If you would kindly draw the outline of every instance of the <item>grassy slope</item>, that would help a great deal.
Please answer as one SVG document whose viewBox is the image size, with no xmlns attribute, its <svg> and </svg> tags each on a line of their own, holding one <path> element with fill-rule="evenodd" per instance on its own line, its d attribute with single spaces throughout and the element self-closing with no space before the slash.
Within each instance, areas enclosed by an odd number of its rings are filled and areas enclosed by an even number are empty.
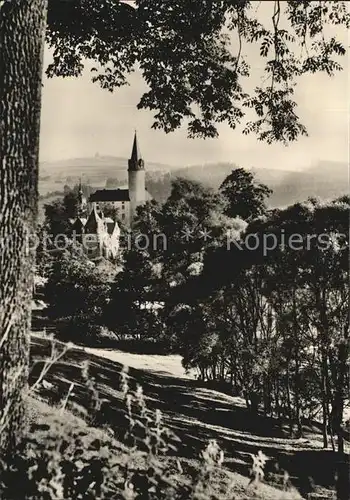
<svg viewBox="0 0 350 500">
<path fill-rule="evenodd" d="M 84 350 L 73 348 L 53 366 L 45 378 L 53 386 L 48 389 L 40 388 L 40 395 L 52 405 L 59 403 L 67 393 L 71 382 L 75 382 L 74 393 L 70 398 L 70 406 L 76 414 L 82 413 L 87 401 L 87 389 L 82 376 L 82 367 L 88 359 L 90 376 L 94 378 L 97 387 L 104 402 L 99 423 L 113 430 L 117 439 L 122 439 L 126 425 L 125 412 L 120 389 L 120 373 L 123 364 L 130 366 L 129 374 L 133 385 L 142 384 L 148 407 L 161 410 L 169 427 L 176 433 L 180 440 L 176 454 L 184 460 L 193 460 L 207 444 L 209 439 L 216 439 L 225 453 L 225 468 L 233 474 L 241 492 L 248 483 L 248 478 L 252 461 L 251 455 L 261 450 L 270 458 L 265 469 L 267 482 L 278 487 L 282 483 L 284 471 L 288 472 L 291 482 L 301 493 L 304 498 L 313 489 L 313 485 L 330 488 L 334 483 L 335 461 L 333 453 L 320 449 L 320 436 L 315 428 L 309 430 L 308 441 L 300 441 L 287 438 L 274 422 L 268 419 L 252 417 L 245 408 L 241 400 L 200 386 L 197 381 L 184 373 L 178 357 L 148 356 L 134 355 L 113 351 Z M 31 382 L 35 380 L 42 369 L 43 361 L 50 353 L 48 340 L 32 337 L 32 358 L 34 363 L 31 374 Z M 282 492 L 270 487 L 261 498 L 271 498 L 282 499 Z M 295 491 L 289 498 L 301 498 Z"/>
<path fill-rule="evenodd" d="M 109 465 L 108 469 L 109 477 L 107 483 L 110 488 L 110 496 L 107 492 L 107 498 L 121 498 L 114 494 L 122 490 L 125 478 L 126 462 L 130 460 L 130 456 L 126 447 L 103 430 L 88 426 L 85 421 L 68 411 L 60 412 L 55 408 L 35 398 L 30 398 L 29 403 L 31 418 L 31 443 L 36 442 L 35 448 L 55 448 L 57 442 L 64 436 L 69 447 L 65 453 L 66 457 L 70 455 L 75 462 L 76 446 L 85 451 L 83 460 L 88 460 L 89 455 L 95 456 L 101 453 L 108 458 Z M 247 500 L 254 498 L 258 500 L 297 500 L 303 498 L 294 490 L 285 492 L 266 484 L 260 484 L 257 489 L 249 487 L 249 479 L 239 474 L 223 468 L 217 471 L 213 476 L 213 481 L 209 488 L 210 500 L 222 500 L 226 499 Z M 181 456 L 180 461 L 183 471 L 181 475 L 175 475 L 173 483 L 178 488 L 191 484 L 193 480 L 200 471 L 201 465 L 198 459 L 187 459 Z M 146 455 L 142 452 L 132 457 L 133 462 L 131 469 L 135 477 L 138 471 L 145 471 L 148 467 Z M 96 441 L 98 441 L 99 450 L 96 454 Z M 21 485 L 18 485 L 18 494 L 22 492 Z M 223 492 L 227 492 L 230 489 L 230 494 L 227 498 Z M 171 463 L 171 458 L 167 461 Z"/>
</svg>

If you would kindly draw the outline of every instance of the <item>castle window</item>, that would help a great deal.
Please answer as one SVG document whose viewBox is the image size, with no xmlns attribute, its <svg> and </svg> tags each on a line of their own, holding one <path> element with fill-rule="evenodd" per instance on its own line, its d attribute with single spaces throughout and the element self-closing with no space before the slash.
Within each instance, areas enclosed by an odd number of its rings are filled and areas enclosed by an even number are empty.
<svg viewBox="0 0 350 500">
<path fill-rule="evenodd" d="M 125 220 L 125 213 L 123 213 L 122 216 L 122 220 Z"/>
</svg>

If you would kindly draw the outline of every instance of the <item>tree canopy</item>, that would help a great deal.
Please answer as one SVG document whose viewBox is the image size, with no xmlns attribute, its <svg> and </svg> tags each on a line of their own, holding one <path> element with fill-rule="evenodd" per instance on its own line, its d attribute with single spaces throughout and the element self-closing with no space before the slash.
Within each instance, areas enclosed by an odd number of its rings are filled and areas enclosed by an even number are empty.
<svg viewBox="0 0 350 500">
<path fill-rule="evenodd" d="M 307 133 L 297 114 L 294 91 L 298 76 L 319 71 L 332 75 L 341 69 L 339 56 L 344 56 L 345 48 L 339 39 L 326 32 L 327 25 L 350 27 L 350 18 L 345 1 L 294 1 L 253 2 L 246 0 L 179 0 L 168 2 L 161 0 L 49 0 L 47 42 L 53 49 L 53 61 L 47 68 L 48 76 L 77 76 L 82 73 L 85 59 L 95 60 L 92 79 L 110 91 L 127 83 L 127 75 L 136 69 L 140 71 L 148 87 L 137 107 L 155 112 L 153 127 L 170 133 L 186 123 L 190 137 L 214 137 L 218 135 L 217 124 L 225 121 L 233 129 L 242 122 L 244 133 L 256 133 L 259 139 L 271 143 L 276 141 L 287 143 Z M 264 81 L 250 92 L 248 83 L 252 66 L 259 58 L 265 74 Z M 253 61 L 244 55 L 249 43 L 259 50 Z M 259 8 L 270 9 L 267 22 L 260 22 Z"/>
<path fill-rule="evenodd" d="M 245 220 L 250 220 L 264 214 L 266 210 L 265 200 L 272 192 L 267 186 L 254 181 L 254 174 L 241 168 L 233 170 L 231 174 L 224 180 L 220 187 L 220 191 L 226 202 L 226 208 L 225 213 L 231 217 L 240 217 Z"/>
</svg>

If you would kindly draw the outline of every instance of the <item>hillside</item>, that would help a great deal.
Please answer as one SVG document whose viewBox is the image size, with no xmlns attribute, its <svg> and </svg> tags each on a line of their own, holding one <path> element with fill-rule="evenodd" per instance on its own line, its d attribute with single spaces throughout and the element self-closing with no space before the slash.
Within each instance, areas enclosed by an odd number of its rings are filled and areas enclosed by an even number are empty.
<svg viewBox="0 0 350 500">
<path fill-rule="evenodd" d="M 63 192 L 64 185 L 72 186 L 78 183 L 81 178 L 84 184 L 88 184 L 94 187 L 105 187 L 107 179 L 111 179 L 115 185 L 121 185 L 127 183 L 127 171 L 128 161 L 126 158 L 107 156 L 96 156 L 91 158 L 76 158 L 51 162 L 41 162 L 40 166 L 39 187 L 39 192 L 41 196 L 45 196 L 49 193 L 58 191 Z M 147 166 L 148 171 L 157 172 L 165 172 L 170 171 L 171 167 L 161 164 L 148 161 Z"/>
<path fill-rule="evenodd" d="M 169 196 L 171 187 L 172 180 L 179 177 L 198 181 L 211 188 L 217 190 L 225 178 L 230 174 L 233 169 L 239 167 L 233 163 L 219 163 L 215 164 L 209 164 L 189 166 L 167 172 L 161 176 L 157 173 L 149 172 L 147 179 L 148 181 L 148 189 L 157 200 L 164 201 Z M 260 169 L 252 168 L 251 170 L 254 172 L 258 181 L 268 185 L 273 190 L 278 189 L 278 187 L 289 173 L 281 170 L 273 169 Z"/>
<path fill-rule="evenodd" d="M 324 498 L 332 498 L 330 489 L 334 486 L 335 454 L 322 449 L 322 436 L 317 426 L 305 428 L 305 440 L 289 438 L 275 420 L 261 416 L 252 416 L 245 407 L 243 400 L 209 389 L 184 373 L 178 356 L 158 356 L 136 355 L 111 350 L 85 349 L 72 346 L 51 368 L 45 376 L 45 384 L 39 387 L 40 397 L 56 407 L 74 382 L 75 386 L 66 409 L 72 409 L 76 415 L 84 415 L 89 408 L 89 391 L 84 382 L 84 366 L 89 363 L 89 375 L 104 402 L 98 417 L 99 424 L 113 432 L 116 439 L 122 439 L 126 429 L 127 421 L 120 382 L 122 367 L 128 366 L 128 378 L 130 387 L 136 388 L 141 383 L 147 408 L 160 410 L 164 423 L 177 437 L 174 448 L 170 455 L 179 459 L 182 464 L 187 461 L 198 467 L 197 458 L 210 440 L 215 439 L 224 451 L 224 474 L 235 474 L 233 480 L 243 493 L 248 486 L 252 459 L 260 449 L 268 458 L 265 473 L 266 489 L 261 492 L 263 496 L 253 494 L 254 498 L 288 499 L 315 498 L 310 492 L 329 490 Z M 35 382 L 50 352 L 49 340 L 33 335 L 31 351 L 32 364 L 31 383 Z M 283 483 L 286 473 L 291 490 L 287 497 L 283 491 Z M 235 490 L 234 498 L 253 498 L 239 495 Z M 63 347 L 57 346 L 59 352 Z"/>
<path fill-rule="evenodd" d="M 321 161 L 302 172 L 292 172 L 287 174 L 282 181 L 276 187 L 270 201 L 273 206 L 284 206 L 295 202 L 304 200 L 311 196 L 320 198 L 323 200 L 331 200 L 343 195 L 349 194 L 349 168 L 346 163 L 338 162 L 329 162 Z"/>
<path fill-rule="evenodd" d="M 275 169 L 257 168 L 251 168 L 259 182 L 265 184 L 274 191 L 268 202 L 271 207 L 284 207 L 299 201 L 304 201 L 310 197 L 318 197 L 324 200 L 331 200 L 342 195 L 349 193 L 348 167 L 347 163 L 333 162 L 320 162 L 303 171 L 288 171 Z M 217 189 L 233 168 L 237 168 L 233 163 L 220 163 L 188 167 L 166 173 L 162 177 L 149 175 L 149 190 L 156 199 L 164 200 L 170 194 L 171 180 L 177 176 L 199 181 L 211 188 Z"/>
<path fill-rule="evenodd" d="M 319 197 L 325 201 L 349 193 L 348 164 L 339 162 L 321 161 L 305 170 L 301 171 L 288 171 L 281 169 L 272 169 L 252 167 L 258 181 L 267 185 L 274 191 L 268 203 L 272 207 L 282 207 L 299 201 L 303 201 L 310 197 Z M 127 158 L 104 156 L 97 156 L 93 158 L 79 158 L 54 162 L 43 162 L 40 167 L 39 192 L 42 198 L 47 202 L 63 191 L 65 185 L 74 186 L 82 178 L 83 183 L 96 188 L 106 187 L 111 188 L 124 186 L 127 182 Z M 166 200 L 170 192 L 172 180 L 177 177 L 182 177 L 201 182 L 209 187 L 217 189 L 230 172 L 237 166 L 233 163 L 218 163 L 187 166 L 180 168 L 163 164 L 147 162 L 146 179 L 146 186 L 148 190 L 156 200 L 162 202 Z"/>
</svg>

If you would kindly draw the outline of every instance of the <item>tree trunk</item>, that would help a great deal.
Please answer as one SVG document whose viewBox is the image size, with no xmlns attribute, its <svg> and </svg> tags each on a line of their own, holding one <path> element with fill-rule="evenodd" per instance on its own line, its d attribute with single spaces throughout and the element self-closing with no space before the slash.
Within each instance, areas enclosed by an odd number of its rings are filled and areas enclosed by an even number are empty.
<svg viewBox="0 0 350 500">
<path fill-rule="evenodd" d="M 234 382 L 233 373 L 233 368 L 234 366 L 233 362 L 233 358 L 231 354 L 230 361 L 229 378 L 231 389 L 232 390 Z"/>
<path fill-rule="evenodd" d="M 287 361 L 286 376 L 286 385 L 287 405 L 288 416 L 289 426 L 289 434 L 291 438 L 293 435 L 293 416 L 291 399 L 290 382 L 290 373 L 289 362 L 290 364 L 289 357 Z"/>
<path fill-rule="evenodd" d="M 327 399 L 328 403 L 326 408 L 327 410 L 327 420 L 329 432 L 330 441 L 331 441 L 332 450 L 335 451 L 334 436 L 334 431 L 332 425 L 332 419 L 330 414 L 329 407 L 330 403 L 331 405 L 333 404 L 332 399 L 332 394 L 330 380 L 328 367 L 327 365 L 326 378 L 326 383 Z"/>
<path fill-rule="evenodd" d="M 296 435 L 299 439 L 302 435 L 301 410 L 300 407 L 300 390 L 301 386 L 300 375 L 300 342 L 298 329 L 297 312 L 296 292 L 297 291 L 293 290 L 293 332 L 294 336 L 295 368 L 295 415 L 296 431 Z"/>
<path fill-rule="evenodd" d="M 316 293 L 316 304 L 319 311 L 320 324 L 319 331 L 321 358 L 321 385 L 322 407 L 322 422 L 323 444 L 323 448 L 328 448 L 329 438 L 328 434 L 329 416 L 329 396 L 327 383 L 328 377 L 328 357 L 330 349 L 329 348 L 329 336 L 327 312 L 327 302 L 325 288 L 321 289 L 318 289 Z"/>
<path fill-rule="evenodd" d="M 279 381 L 278 377 L 276 377 L 275 384 L 275 389 L 274 393 L 275 397 L 275 410 L 276 414 L 279 424 L 281 424 L 281 417 L 280 398 L 280 392 Z"/>
<path fill-rule="evenodd" d="M 42 65 L 46 16 L 46 0 L 6 0 L 0 3 L 0 110 L 1 123 L 0 135 L 0 328 L 0 454 L 7 455 L 20 441 L 25 425 L 25 415 L 24 400 L 27 386 L 29 354 L 31 306 L 33 283 L 35 228 L 37 209 L 38 154 L 41 94 Z"/>
<path fill-rule="evenodd" d="M 264 372 L 263 377 L 263 385 L 262 383 L 263 391 L 263 412 L 264 416 L 267 416 L 268 414 L 268 389 L 267 376 Z"/>
<path fill-rule="evenodd" d="M 296 345 L 295 368 L 295 410 L 296 432 L 296 437 L 298 438 L 302 437 L 303 433 L 301 417 L 300 398 L 300 377 L 299 354 L 299 349 L 298 345 Z"/>
<path fill-rule="evenodd" d="M 328 412 L 329 414 L 328 405 L 328 401 L 326 383 L 326 378 L 327 362 L 324 354 L 322 354 L 322 359 L 321 364 L 322 362 L 321 384 L 322 406 L 322 423 L 323 445 L 324 448 L 328 448 Z"/>
<path fill-rule="evenodd" d="M 221 370 L 220 377 L 223 382 L 227 381 L 226 380 L 225 367 L 225 357 L 221 357 L 220 366 L 221 366 Z"/>
</svg>

